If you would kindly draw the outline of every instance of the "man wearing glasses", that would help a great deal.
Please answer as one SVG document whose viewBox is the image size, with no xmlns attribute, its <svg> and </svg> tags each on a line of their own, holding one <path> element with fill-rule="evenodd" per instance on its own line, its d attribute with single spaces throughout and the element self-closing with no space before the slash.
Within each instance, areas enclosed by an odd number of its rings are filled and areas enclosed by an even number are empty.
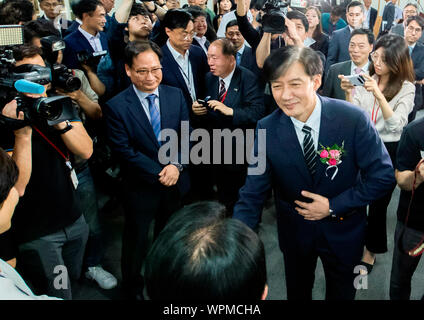
<svg viewBox="0 0 424 320">
<path fill-rule="evenodd" d="M 418 15 L 418 11 L 417 6 L 415 3 L 409 3 L 405 5 L 403 12 L 403 22 L 397 24 L 391 28 L 390 33 L 398 34 L 399 35 L 403 37 L 404 37 L 404 32 L 406 24 L 407 19 L 412 16 L 416 16 Z M 422 34 L 419 38 L 418 42 L 424 44 L 424 37 Z"/>
<path fill-rule="evenodd" d="M 112 149 L 120 160 L 123 177 L 123 200 L 125 216 L 121 264 L 123 283 L 123 287 L 130 299 L 143 300 L 144 279 L 140 274 L 143 261 L 147 252 L 149 225 L 155 219 L 154 238 L 161 231 L 170 215 L 180 207 L 180 199 L 189 190 L 189 181 L 186 167 L 181 164 L 180 154 L 176 155 L 171 162 L 166 162 L 161 158 L 160 147 L 167 142 L 161 139 L 166 137 L 160 130 L 168 129 L 179 135 L 183 121 L 188 122 L 188 110 L 183 94 L 180 89 L 162 85 L 162 67 L 160 62 L 161 54 L 159 47 L 151 41 L 131 41 L 126 48 L 124 56 L 126 72 L 132 83 L 128 88 L 106 103 L 104 110 L 109 141 Z M 178 150 L 181 150 L 181 136 L 178 136 Z"/>
<path fill-rule="evenodd" d="M 174 9 L 167 12 L 162 22 L 164 28 L 168 39 L 165 45 L 161 48 L 163 55 L 161 62 L 163 67 L 163 83 L 181 89 L 185 99 L 186 104 L 190 107 L 197 98 L 203 99 L 205 90 L 204 85 L 204 78 L 209 69 L 206 55 L 200 47 L 192 45 L 192 41 L 194 36 L 194 25 L 192 15 L 183 9 Z"/>
</svg>

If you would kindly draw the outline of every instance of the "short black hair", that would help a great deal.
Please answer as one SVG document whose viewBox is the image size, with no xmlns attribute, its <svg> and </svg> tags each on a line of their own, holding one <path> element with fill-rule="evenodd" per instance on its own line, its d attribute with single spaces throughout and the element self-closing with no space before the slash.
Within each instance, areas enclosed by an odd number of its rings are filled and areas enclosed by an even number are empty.
<svg viewBox="0 0 424 320">
<path fill-rule="evenodd" d="M 289 67 L 296 62 L 300 62 L 303 66 L 307 75 L 311 77 L 318 74 L 322 74 L 323 70 L 322 60 L 318 54 L 312 49 L 308 47 L 287 46 L 271 51 L 271 54 L 265 59 L 263 70 L 263 74 L 268 81 L 273 81 L 277 79 L 286 72 Z"/>
<path fill-rule="evenodd" d="M 237 51 L 236 47 L 234 45 L 229 39 L 225 38 L 221 38 L 212 42 L 210 45 L 213 45 L 220 46 L 222 50 L 222 54 L 226 56 L 232 56 L 236 57 Z"/>
<path fill-rule="evenodd" d="M 24 26 L 24 42 L 30 44 L 31 44 L 32 39 L 35 37 L 40 38 L 53 35 L 59 37 L 61 36 L 60 33 L 55 27 L 51 21 L 42 19 L 44 20 L 34 20 L 27 22 Z"/>
<path fill-rule="evenodd" d="M 129 15 L 128 20 L 132 17 L 137 15 L 148 16 L 152 22 L 152 14 L 146 10 L 145 6 L 143 4 L 134 2 L 131 8 Z"/>
<path fill-rule="evenodd" d="M 308 32 L 309 28 L 309 23 L 305 15 L 301 12 L 297 10 L 288 11 L 286 15 L 289 20 L 296 19 L 301 20 L 306 32 Z"/>
<path fill-rule="evenodd" d="M 227 301 L 232 300 L 249 301 L 260 300 L 264 291 L 267 279 L 264 246 L 256 233 L 239 220 L 226 218 L 226 211 L 224 206 L 216 202 L 199 202 L 187 206 L 175 213 L 158 237 L 149 252 L 145 262 L 145 280 L 147 293 L 150 299 L 154 300 L 185 301 Z"/>
<path fill-rule="evenodd" d="M 160 49 L 158 45 L 155 43 L 149 40 L 137 40 L 135 41 L 130 41 L 126 47 L 124 53 L 124 62 L 130 67 L 132 67 L 133 61 L 134 58 L 139 54 L 143 52 L 151 50 L 152 51 L 158 55 L 159 61 L 162 57 L 162 54 Z"/>
<path fill-rule="evenodd" d="M 348 12 L 351 7 L 356 7 L 356 6 L 360 7 L 362 12 L 364 13 L 365 12 L 365 8 L 363 4 L 361 2 L 357 1 L 353 1 L 349 3 L 346 8 L 346 13 Z"/>
<path fill-rule="evenodd" d="M 414 6 L 418 11 L 418 7 L 416 3 L 407 3 L 404 7 L 404 11 L 405 9 L 405 8 L 409 6 Z"/>
<path fill-rule="evenodd" d="M 75 0 L 71 2 L 71 8 L 73 12 L 78 18 L 82 20 L 83 13 L 87 13 L 90 15 L 96 10 L 98 6 L 103 6 L 102 2 L 99 0 Z"/>
<path fill-rule="evenodd" d="M 423 31 L 424 29 L 424 18 L 423 18 L 420 16 L 409 16 L 411 17 L 407 18 L 406 22 L 406 26 L 408 26 L 412 21 L 416 21 L 419 26 L 420 26 Z"/>
<path fill-rule="evenodd" d="M 36 46 L 29 44 L 23 44 L 25 45 L 14 46 L 13 49 L 13 56 L 16 62 L 22 61 L 23 59 L 27 58 L 31 58 L 37 55 L 43 56 L 42 55 L 42 49 Z"/>
<path fill-rule="evenodd" d="M 200 16 L 207 18 L 207 14 L 201 7 L 197 6 L 191 6 L 184 9 L 191 14 L 193 19 L 194 20 Z"/>
<path fill-rule="evenodd" d="M 238 23 L 236 19 L 232 19 L 234 20 L 229 21 L 226 26 L 226 32 L 229 27 L 238 26 Z"/>
<path fill-rule="evenodd" d="M 183 9 L 172 9 L 168 11 L 167 12 L 161 22 L 162 23 L 164 28 L 168 28 L 172 30 L 174 29 L 181 28 L 185 29 L 190 21 L 194 21 L 192 16 L 187 10 Z"/>
<path fill-rule="evenodd" d="M 13 186 L 16 184 L 18 178 L 19 172 L 18 168 L 14 160 L 0 147 L 0 208 L 8 195 Z"/>
<path fill-rule="evenodd" d="M 351 34 L 350 37 L 351 40 L 353 36 L 358 35 L 366 35 L 368 40 L 369 44 L 372 45 L 374 44 L 375 38 L 373 32 L 369 29 L 360 28 L 358 29 L 354 29 Z"/>
<path fill-rule="evenodd" d="M 28 0 L 4 0 L 0 5 L 0 25 L 9 25 L 18 24 L 21 22 L 25 23 L 32 20 L 34 12 L 34 7 L 32 3 Z"/>
</svg>

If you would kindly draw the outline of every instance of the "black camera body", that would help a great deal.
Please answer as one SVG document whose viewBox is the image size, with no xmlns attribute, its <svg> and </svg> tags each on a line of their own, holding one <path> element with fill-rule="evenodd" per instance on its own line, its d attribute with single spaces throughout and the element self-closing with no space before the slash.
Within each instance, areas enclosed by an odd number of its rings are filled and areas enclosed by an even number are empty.
<svg viewBox="0 0 424 320">
<path fill-rule="evenodd" d="M 88 65 L 92 71 L 93 69 L 93 72 L 97 72 L 97 67 L 99 63 L 101 58 L 107 54 L 107 50 L 105 50 L 97 52 L 90 52 L 86 50 L 79 52 L 77 54 L 78 61 L 82 64 Z"/>
<path fill-rule="evenodd" d="M 284 1 L 274 0 L 267 0 L 264 4 L 262 9 L 264 13 L 260 19 L 258 19 L 262 26 L 263 31 L 274 34 L 280 34 L 284 32 L 286 28 L 285 23 L 286 15 L 287 13 L 288 3 Z"/>
</svg>

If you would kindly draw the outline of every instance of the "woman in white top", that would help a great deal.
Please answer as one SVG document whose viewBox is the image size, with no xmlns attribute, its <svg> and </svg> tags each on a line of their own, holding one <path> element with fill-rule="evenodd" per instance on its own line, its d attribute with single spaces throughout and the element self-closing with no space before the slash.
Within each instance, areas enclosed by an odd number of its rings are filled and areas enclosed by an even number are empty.
<svg viewBox="0 0 424 320">
<path fill-rule="evenodd" d="M 412 111 L 414 104 L 415 91 L 413 66 L 406 43 L 402 37 L 392 34 L 388 34 L 379 39 L 371 56 L 372 61 L 369 67 L 369 75 L 362 74 L 365 80 L 364 86 L 353 87 L 343 76 L 338 76 L 342 79 L 341 86 L 346 94 L 346 100 L 362 108 L 368 113 L 387 149 L 394 165 L 395 164 L 397 147 L 403 129 L 408 123 L 408 115 Z M 383 253 L 387 251 L 386 219 L 387 209 L 393 190 L 384 197 L 369 205 L 367 234 L 363 259 L 363 264 L 370 273 L 374 264 L 376 253 Z M 363 146 L 372 152 L 372 146 Z"/>
</svg>

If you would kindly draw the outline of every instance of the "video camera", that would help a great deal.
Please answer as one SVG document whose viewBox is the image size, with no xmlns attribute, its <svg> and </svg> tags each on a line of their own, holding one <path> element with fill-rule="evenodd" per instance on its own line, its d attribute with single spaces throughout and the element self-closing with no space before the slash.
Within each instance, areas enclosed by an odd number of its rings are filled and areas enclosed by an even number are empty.
<svg viewBox="0 0 424 320">
<path fill-rule="evenodd" d="M 25 116 L 25 120 L 18 120 L 9 118 L 0 114 L 0 125 L 4 126 L 11 130 L 15 130 L 31 124 L 35 121 L 40 119 L 47 121 L 48 125 L 53 125 L 73 118 L 73 108 L 72 101 L 69 97 L 59 96 L 55 96 L 35 98 L 30 98 L 22 93 L 43 94 L 45 90 L 44 85 L 48 84 L 52 82 L 52 73 L 51 68 L 28 64 L 15 67 L 15 60 L 13 56 L 13 47 L 23 44 L 23 31 L 22 26 L 16 25 L 7 25 L 5 26 L 0 26 L 0 98 L 1 108 L 8 102 L 14 99 L 17 101 L 17 114 L 22 110 Z M 54 76 L 59 79 L 63 72 L 61 71 Z M 60 79 L 59 84 L 63 83 Z"/>
<path fill-rule="evenodd" d="M 98 64 L 99 64 L 101 58 L 107 54 L 107 50 L 105 50 L 97 52 L 90 52 L 86 50 L 79 52 L 77 54 L 78 61 L 82 64 L 84 64 L 90 67 L 93 72 L 96 72 Z"/>
<path fill-rule="evenodd" d="M 287 2 L 278 0 L 269 0 L 264 3 L 262 10 L 264 13 L 258 21 L 262 24 L 262 28 L 264 32 L 275 34 L 280 34 L 284 32 L 286 27 L 285 24 L 286 15 L 288 11 L 287 8 L 289 4 Z"/>
</svg>

